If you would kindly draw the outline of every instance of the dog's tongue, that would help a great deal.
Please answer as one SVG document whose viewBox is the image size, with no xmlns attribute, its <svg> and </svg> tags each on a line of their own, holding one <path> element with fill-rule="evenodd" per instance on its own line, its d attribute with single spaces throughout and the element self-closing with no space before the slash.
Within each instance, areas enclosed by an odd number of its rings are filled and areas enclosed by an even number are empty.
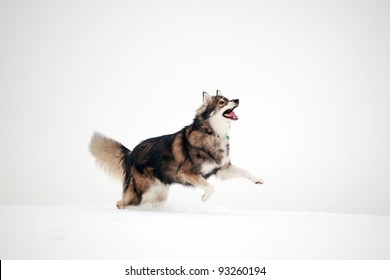
<svg viewBox="0 0 390 280">
<path fill-rule="evenodd" d="M 238 119 L 238 118 L 236 114 L 235 115 L 234 111 L 231 111 L 230 113 L 225 116 L 231 119 L 236 120 Z"/>
</svg>

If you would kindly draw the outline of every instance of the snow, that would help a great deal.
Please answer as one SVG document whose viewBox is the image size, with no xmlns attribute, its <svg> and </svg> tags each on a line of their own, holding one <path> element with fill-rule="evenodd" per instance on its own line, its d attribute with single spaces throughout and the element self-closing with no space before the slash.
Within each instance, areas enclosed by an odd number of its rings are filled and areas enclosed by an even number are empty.
<svg viewBox="0 0 390 280">
<path fill-rule="evenodd" d="M 208 206 L 204 204 L 185 205 L 169 202 L 164 205 L 156 207 L 147 206 L 119 210 L 113 207 L 69 206 L 0 206 L 0 220 L 2 227 L 0 234 L 0 259 L 189 259 L 267 259 L 272 260 L 287 259 L 390 259 L 390 217 L 386 216 L 353 215 L 301 212 L 276 212 L 239 210 L 218 206 Z"/>
</svg>

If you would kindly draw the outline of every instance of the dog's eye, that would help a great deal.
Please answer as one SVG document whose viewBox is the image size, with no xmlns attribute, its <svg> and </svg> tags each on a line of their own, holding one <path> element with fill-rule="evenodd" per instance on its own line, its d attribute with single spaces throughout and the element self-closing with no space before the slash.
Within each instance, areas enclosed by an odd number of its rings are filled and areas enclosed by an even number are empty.
<svg viewBox="0 0 390 280">
<path fill-rule="evenodd" d="M 221 99 L 218 103 L 220 105 L 224 105 L 225 103 L 225 101 Z"/>
</svg>

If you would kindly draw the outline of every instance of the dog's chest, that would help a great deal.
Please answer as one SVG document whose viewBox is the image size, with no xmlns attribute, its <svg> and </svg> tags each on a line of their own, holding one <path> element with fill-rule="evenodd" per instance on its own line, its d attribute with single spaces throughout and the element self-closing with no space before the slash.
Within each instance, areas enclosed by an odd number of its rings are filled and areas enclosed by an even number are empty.
<svg viewBox="0 0 390 280">
<path fill-rule="evenodd" d="M 202 175 L 207 175 L 220 168 L 224 166 L 230 162 L 229 151 L 229 147 L 228 143 L 224 141 L 224 142 L 219 145 L 218 152 L 218 156 L 215 160 L 211 161 L 206 161 L 202 164 L 201 168 L 201 171 Z"/>
</svg>

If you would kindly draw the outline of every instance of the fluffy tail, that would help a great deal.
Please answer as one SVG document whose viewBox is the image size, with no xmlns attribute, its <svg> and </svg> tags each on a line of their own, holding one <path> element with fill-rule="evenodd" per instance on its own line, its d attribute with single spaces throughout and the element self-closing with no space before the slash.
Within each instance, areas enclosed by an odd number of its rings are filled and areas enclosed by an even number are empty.
<svg viewBox="0 0 390 280">
<path fill-rule="evenodd" d="M 124 159 L 126 155 L 131 152 L 127 148 L 120 143 L 97 132 L 95 132 L 92 137 L 89 147 L 89 150 L 96 160 L 97 165 L 99 166 L 110 175 L 118 178 L 123 179 L 124 175 Z"/>
</svg>

